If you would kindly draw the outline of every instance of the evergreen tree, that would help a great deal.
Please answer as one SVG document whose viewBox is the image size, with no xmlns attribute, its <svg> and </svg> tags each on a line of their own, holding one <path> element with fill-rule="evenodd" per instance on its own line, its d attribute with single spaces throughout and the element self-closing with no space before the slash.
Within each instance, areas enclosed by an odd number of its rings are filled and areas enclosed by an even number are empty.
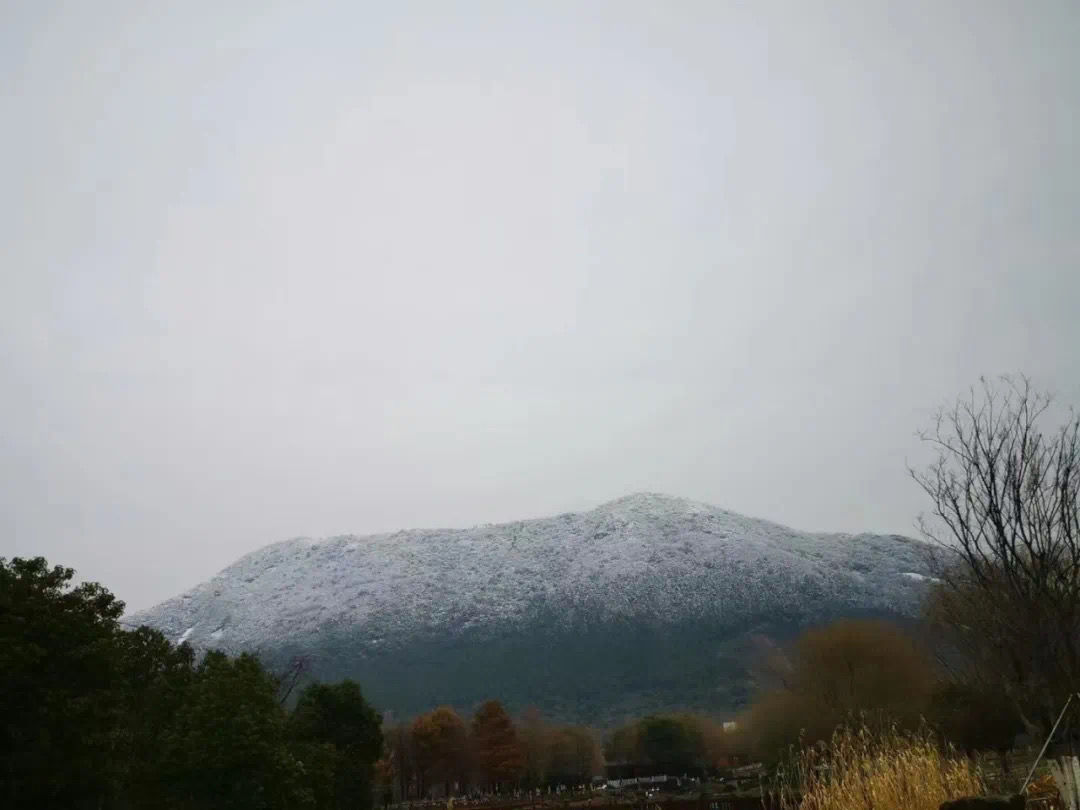
<svg viewBox="0 0 1080 810">
<path fill-rule="evenodd" d="M 170 774 L 176 772 L 169 759 L 169 751 L 163 742 L 168 736 L 189 695 L 195 677 L 194 654 L 189 644 L 174 646 L 158 631 L 145 627 L 141 627 L 133 631 L 120 634 L 121 675 L 125 691 L 124 718 L 127 766 L 124 806 L 135 808 L 167 805 L 170 795 Z"/>
<path fill-rule="evenodd" d="M 674 776 L 679 776 L 699 769 L 703 758 L 704 748 L 700 731 L 682 718 L 671 716 L 652 716 L 644 719 L 639 723 L 638 738 L 641 752 L 656 772 Z"/>
<path fill-rule="evenodd" d="M 117 624 L 125 606 L 95 582 L 73 586 L 74 571 L 60 567 L 49 568 L 44 558 L 0 560 L 0 808 L 15 810 L 140 810 L 147 807 L 181 810 L 269 810 L 289 808 L 368 808 L 371 804 L 373 764 L 381 752 L 380 720 L 353 682 L 309 688 L 290 718 L 277 697 L 278 684 L 254 656 L 210 652 L 196 667 L 194 651 L 185 643 L 175 647 L 161 632 L 144 627 L 128 632 Z"/>
<path fill-rule="evenodd" d="M 368 809 L 373 805 L 373 765 L 382 753 L 381 718 L 366 701 L 359 686 L 349 679 L 333 685 L 313 684 L 303 691 L 289 720 L 289 736 L 294 744 L 294 750 L 308 772 L 308 782 L 314 792 L 319 807 Z"/>
<path fill-rule="evenodd" d="M 312 798 L 302 785 L 302 767 L 287 748 L 285 734 L 286 715 L 276 699 L 276 684 L 254 656 L 245 654 L 233 659 L 218 651 L 209 652 L 196 671 L 182 710 L 177 713 L 166 740 L 166 758 L 170 771 L 164 775 L 173 797 L 200 807 L 211 807 L 223 810 L 265 810 L 310 806 Z"/>
<path fill-rule="evenodd" d="M 123 776 L 119 754 L 124 742 L 120 729 L 123 696 L 120 688 L 117 620 L 125 606 L 95 582 L 72 586 L 73 569 L 48 566 L 44 558 L 0 560 L 0 719 L 0 805 L 10 808 L 98 808 L 114 801 Z"/>
</svg>

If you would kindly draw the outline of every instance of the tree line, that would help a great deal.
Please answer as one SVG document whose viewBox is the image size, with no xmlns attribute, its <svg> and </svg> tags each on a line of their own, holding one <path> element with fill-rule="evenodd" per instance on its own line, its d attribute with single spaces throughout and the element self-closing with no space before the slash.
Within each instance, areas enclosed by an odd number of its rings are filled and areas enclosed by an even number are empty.
<svg viewBox="0 0 1080 810">
<path fill-rule="evenodd" d="M 584 726 L 549 722 L 535 709 L 527 709 L 515 720 L 498 699 L 483 702 L 467 721 L 453 708 L 447 705 L 385 729 L 386 756 L 376 765 L 385 802 L 427 797 L 433 794 L 448 796 L 471 792 L 496 793 L 513 790 L 589 784 L 602 770 L 602 757 L 597 730 Z"/>
<path fill-rule="evenodd" d="M 544 718 L 536 708 L 528 708 L 514 718 L 499 700 L 487 700 L 467 720 L 452 707 L 442 706 L 408 721 L 385 728 L 385 754 L 375 767 L 384 803 L 476 792 L 493 793 L 590 785 L 596 776 L 631 777 L 661 774 L 676 776 L 710 774 L 730 766 L 739 746 L 739 736 L 726 730 L 722 720 L 692 712 L 648 715 L 609 730 L 552 722 Z"/>
<path fill-rule="evenodd" d="M 0 560 L 0 803 L 6 808 L 122 810 L 152 807 L 168 810 L 312 808 L 370 807 L 374 764 L 382 752 L 381 720 L 353 681 L 311 685 L 302 691 L 291 710 L 285 708 L 283 683 L 251 655 L 229 656 L 212 650 L 198 661 L 189 644 L 172 645 L 160 632 L 144 627 L 127 631 L 117 623 L 125 606 L 96 582 L 72 586 L 73 569 L 48 566 L 44 558 Z"/>
<path fill-rule="evenodd" d="M 603 771 L 605 758 L 628 756 L 625 731 L 633 727 L 645 763 L 684 771 L 689 760 L 669 748 L 684 738 L 669 729 L 687 724 L 695 741 L 716 733 L 717 723 L 691 715 L 647 718 L 605 737 L 597 728 L 547 721 L 537 709 L 527 709 L 514 719 L 499 700 L 486 700 L 468 718 L 446 705 L 401 723 L 385 725 L 353 681 L 308 685 L 287 708 L 301 670 L 272 674 L 254 655 L 209 651 L 199 659 L 188 643 L 173 644 L 161 632 L 144 626 L 130 631 L 118 623 L 125 606 L 99 583 L 74 584 L 74 571 L 37 558 L 0 560 L 0 798 L 9 808 L 91 808 L 99 810 L 157 807 L 167 810 L 313 808 L 361 808 L 396 800 L 588 784 Z"/>
<path fill-rule="evenodd" d="M 1008 771 L 1008 752 L 1025 728 L 1019 708 L 993 680 L 963 680 L 937 658 L 938 639 L 926 624 L 870 620 L 844 620 L 805 631 L 790 645 L 772 650 L 757 669 L 758 697 L 731 721 L 704 713 L 686 711 L 647 715 L 606 730 L 548 723 L 532 708 L 515 718 L 496 700 L 483 703 L 470 720 L 445 706 L 386 729 L 386 755 L 377 768 L 385 803 L 472 791 L 501 792 L 524 788 L 588 784 L 596 774 L 616 778 L 664 774 L 670 776 L 714 776 L 751 762 L 777 763 L 793 748 L 829 740 L 839 726 L 859 727 L 886 733 L 911 731 L 931 735 L 965 753 L 997 752 Z"/>
</svg>

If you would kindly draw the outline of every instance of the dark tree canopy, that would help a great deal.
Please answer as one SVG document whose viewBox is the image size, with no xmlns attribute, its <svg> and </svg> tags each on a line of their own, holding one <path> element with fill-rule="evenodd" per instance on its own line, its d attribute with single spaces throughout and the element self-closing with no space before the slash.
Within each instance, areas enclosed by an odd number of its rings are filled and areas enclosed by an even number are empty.
<svg viewBox="0 0 1080 810">
<path fill-rule="evenodd" d="M 311 785 L 313 790 L 322 791 L 329 785 L 334 807 L 362 809 L 372 806 L 374 765 L 381 755 L 383 742 L 380 717 L 365 699 L 359 686 L 354 681 L 346 680 L 336 684 L 313 684 L 303 691 L 289 720 L 289 735 L 298 744 L 304 764 L 315 764 L 320 775 Z"/>
<path fill-rule="evenodd" d="M 198 665 L 189 645 L 174 646 L 159 632 L 145 627 L 127 631 L 118 624 L 124 605 L 98 584 L 73 585 L 74 571 L 62 567 L 49 568 L 44 559 L 0 561 L 0 806 L 14 810 L 134 810 L 152 806 L 166 810 L 315 808 L 370 807 L 370 770 L 382 747 L 379 720 L 353 683 L 310 688 L 291 719 L 279 699 L 279 683 L 254 656 L 208 652 Z"/>
<path fill-rule="evenodd" d="M 3 806 L 36 808 L 93 806 L 98 797 L 110 795 L 120 775 L 115 750 L 124 743 L 113 731 L 123 710 L 123 693 L 118 689 L 119 659 L 116 648 L 117 620 L 125 607 L 103 588 L 91 582 L 72 587 L 73 569 L 48 566 L 44 558 L 0 560 L 0 730 L 0 794 Z"/>
<path fill-rule="evenodd" d="M 364 697 L 359 685 L 349 679 L 335 684 L 313 684 L 303 691 L 290 719 L 290 732 L 295 739 L 314 740 L 331 743 L 340 750 L 372 763 L 380 757 L 382 747 L 381 718 Z"/>
<path fill-rule="evenodd" d="M 639 725 L 638 736 L 640 749 L 646 760 L 652 764 L 656 770 L 667 775 L 678 776 L 698 769 L 701 765 L 704 753 L 704 742 L 698 729 L 676 717 L 666 716 L 646 717 Z"/>
<path fill-rule="evenodd" d="M 285 807 L 300 800 L 299 765 L 285 747 L 285 717 L 276 699 L 276 684 L 253 656 L 245 655 L 232 659 L 220 652 L 209 652 L 197 669 L 182 712 L 178 712 L 167 740 L 167 761 L 177 793 L 190 796 L 202 804 L 224 808 Z"/>
</svg>

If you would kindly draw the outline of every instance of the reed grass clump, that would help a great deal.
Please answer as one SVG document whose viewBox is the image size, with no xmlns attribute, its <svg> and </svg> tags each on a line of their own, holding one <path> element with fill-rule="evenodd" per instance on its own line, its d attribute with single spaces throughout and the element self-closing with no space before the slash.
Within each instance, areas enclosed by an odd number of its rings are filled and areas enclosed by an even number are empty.
<svg viewBox="0 0 1080 810">
<path fill-rule="evenodd" d="M 906 733 L 893 728 L 877 729 L 840 727 L 830 740 L 792 752 L 783 766 L 774 791 L 774 801 L 784 810 L 937 810 L 942 802 L 960 797 L 984 795 L 986 788 L 978 767 L 948 747 L 943 747 L 929 729 Z"/>
</svg>

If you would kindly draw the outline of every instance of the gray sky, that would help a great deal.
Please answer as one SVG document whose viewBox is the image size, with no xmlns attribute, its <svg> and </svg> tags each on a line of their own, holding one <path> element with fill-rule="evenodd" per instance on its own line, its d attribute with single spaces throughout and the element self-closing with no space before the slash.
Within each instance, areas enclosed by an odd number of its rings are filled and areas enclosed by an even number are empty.
<svg viewBox="0 0 1080 810">
<path fill-rule="evenodd" d="M 34 2 L 3 3 L 0 31 L 0 556 L 42 554 L 105 584 L 138 609 L 202 581 L 248 550 L 293 536 L 463 525 L 556 513 L 648 488 L 813 530 L 912 531 L 922 500 L 904 469 L 920 452 L 913 434 L 934 407 L 985 374 L 1019 370 L 1080 405 L 1080 115 L 1080 5 L 1068 2 L 500 2 Z"/>
</svg>

